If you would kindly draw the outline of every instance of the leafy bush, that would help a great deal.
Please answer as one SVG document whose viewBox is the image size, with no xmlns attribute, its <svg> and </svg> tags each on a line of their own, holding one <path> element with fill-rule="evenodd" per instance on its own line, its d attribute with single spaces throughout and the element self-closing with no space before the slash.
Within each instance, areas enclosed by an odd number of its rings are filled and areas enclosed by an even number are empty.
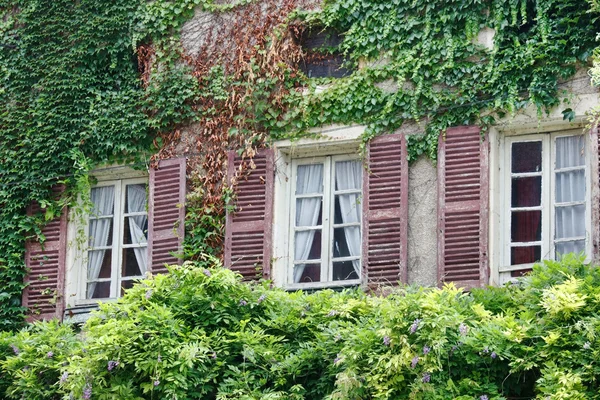
<svg viewBox="0 0 600 400">
<path fill-rule="evenodd" d="M 78 334 L 58 322 L 38 323 L 14 335 L 0 335 L 0 392 L 13 399 L 56 399 L 61 398 L 108 399 L 509 399 L 513 398 L 598 399 L 600 370 L 597 364 L 600 348 L 595 334 L 600 328 L 600 272 L 575 257 L 534 267 L 534 273 L 515 284 L 465 293 L 450 285 L 442 289 L 402 287 L 385 297 L 364 294 L 361 290 L 321 291 L 311 294 L 273 289 L 266 284 L 242 284 L 234 272 L 218 267 L 216 259 L 206 256 L 204 261 L 171 267 L 171 273 L 142 281 L 117 302 L 103 304 Z"/>
</svg>

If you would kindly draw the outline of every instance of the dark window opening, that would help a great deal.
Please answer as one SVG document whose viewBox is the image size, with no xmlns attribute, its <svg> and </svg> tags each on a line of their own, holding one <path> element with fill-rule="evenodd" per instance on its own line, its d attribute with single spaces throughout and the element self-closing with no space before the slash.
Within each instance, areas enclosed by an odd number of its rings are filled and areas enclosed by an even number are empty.
<svg viewBox="0 0 600 400">
<path fill-rule="evenodd" d="M 296 37 L 304 52 L 304 57 L 300 62 L 299 68 L 304 74 L 310 78 L 320 78 L 324 77 L 341 78 L 349 75 L 353 72 L 345 66 L 346 61 L 339 49 L 343 39 L 339 33 L 331 29 L 326 29 L 315 27 L 302 30 Z"/>
</svg>

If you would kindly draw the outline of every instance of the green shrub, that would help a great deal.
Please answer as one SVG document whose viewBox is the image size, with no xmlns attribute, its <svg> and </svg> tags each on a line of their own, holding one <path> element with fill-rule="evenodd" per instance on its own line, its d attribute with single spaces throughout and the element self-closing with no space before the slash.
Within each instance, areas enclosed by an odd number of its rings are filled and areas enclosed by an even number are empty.
<svg viewBox="0 0 600 400">
<path fill-rule="evenodd" d="M 385 297 L 370 296 L 357 289 L 338 292 L 325 290 L 310 294 L 270 288 L 267 283 L 243 284 L 233 272 L 219 267 L 216 260 L 207 256 L 205 261 L 170 267 L 171 273 L 142 281 L 117 302 L 103 304 L 78 333 L 55 322 L 36 324 L 16 335 L 0 335 L 0 389 L 8 398 L 49 399 L 373 399 L 510 399 L 515 398 L 598 399 L 600 370 L 596 362 L 600 351 L 596 335 L 599 328 L 600 273 L 575 257 L 534 267 L 534 273 L 515 284 L 465 293 L 450 285 L 442 289 L 402 287 Z"/>
</svg>

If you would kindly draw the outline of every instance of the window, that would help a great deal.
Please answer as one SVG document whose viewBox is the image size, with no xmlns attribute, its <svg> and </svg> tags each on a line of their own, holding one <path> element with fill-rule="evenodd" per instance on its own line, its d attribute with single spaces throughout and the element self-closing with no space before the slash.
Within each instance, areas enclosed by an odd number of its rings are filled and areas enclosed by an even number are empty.
<svg viewBox="0 0 600 400">
<path fill-rule="evenodd" d="M 506 170 L 503 195 L 505 207 L 504 224 L 505 245 L 504 256 L 504 271 L 515 271 L 543 259 L 559 259 L 564 254 L 573 252 L 590 254 L 590 180 L 586 157 L 586 138 L 578 131 L 548 134 L 509 137 L 505 138 L 505 162 Z"/>
<path fill-rule="evenodd" d="M 92 188 L 90 195 L 92 210 L 89 216 L 86 234 L 88 238 L 87 260 L 82 261 L 87 272 L 80 277 L 85 286 L 80 288 L 80 297 L 86 299 L 103 299 L 120 297 L 125 289 L 132 287 L 135 279 L 143 278 L 147 270 L 147 234 L 148 226 L 147 203 L 147 179 L 125 179 L 101 182 Z"/>
<path fill-rule="evenodd" d="M 320 78 L 324 77 L 341 78 L 350 75 L 352 71 L 344 65 L 346 61 L 341 53 L 338 49 L 342 42 L 342 36 L 333 30 L 314 27 L 302 31 L 297 40 L 305 52 L 305 56 L 300 63 L 300 70 L 306 74 L 309 78 Z"/>
<path fill-rule="evenodd" d="M 287 286 L 322 286 L 332 282 L 348 284 L 360 283 L 361 271 L 361 205 L 363 168 L 359 159 L 350 159 L 346 156 L 329 156 L 320 158 L 294 159 L 292 163 L 292 192 L 290 209 L 290 249 L 291 261 L 287 275 Z"/>
</svg>

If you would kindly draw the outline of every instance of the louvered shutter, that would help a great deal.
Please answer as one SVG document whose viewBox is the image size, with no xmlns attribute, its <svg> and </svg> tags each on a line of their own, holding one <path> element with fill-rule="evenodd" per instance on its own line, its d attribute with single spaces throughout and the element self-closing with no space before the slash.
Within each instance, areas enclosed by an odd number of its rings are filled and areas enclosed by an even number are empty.
<svg viewBox="0 0 600 400">
<path fill-rule="evenodd" d="M 25 262 L 29 272 L 25 279 L 26 287 L 23 293 L 22 305 L 29 309 L 28 320 L 47 320 L 55 318 L 62 318 L 64 307 L 64 289 L 67 236 L 67 212 L 66 207 L 59 216 L 45 225 L 42 230 L 45 240 L 43 244 L 33 240 L 26 241 Z M 28 207 L 27 214 L 33 215 L 42 211 L 39 204 L 35 203 Z M 64 185 L 58 185 L 53 188 L 54 195 L 57 199 L 64 189 Z"/>
<path fill-rule="evenodd" d="M 364 179 L 363 214 L 364 218 L 363 227 L 363 264 L 368 284 L 373 287 L 382 284 L 393 284 L 399 282 L 407 283 L 407 234 L 408 212 L 408 167 L 406 145 L 406 138 L 399 134 L 380 136 L 370 141 L 368 152 L 368 164 Z"/>
<path fill-rule="evenodd" d="M 270 268 L 272 249 L 272 225 L 273 203 L 274 173 L 274 164 L 273 149 L 262 149 L 251 159 L 242 159 L 232 150 L 228 155 L 228 181 L 237 180 L 235 187 L 235 202 L 233 211 L 227 213 L 226 226 L 225 249 L 224 261 L 225 266 L 241 274 L 245 280 L 252 280 L 262 277 L 266 279 L 270 279 Z"/>
<path fill-rule="evenodd" d="M 592 168 L 591 175 L 592 189 L 591 187 L 592 199 L 592 238 L 593 250 L 592 259 L 596 264 L 600 259 L 600 136 L 599 134 L 600 126 L 596 126 L 590 130 L 590 137 L 591 149 L 589 153 L 591 158 L 591 162 Z"/>
<path fill-rule="evenodd" d="M 439 137 L 438 156 L 438 228 L 439 232 L 438 243 L 438 276 L 440 283 L 453 282 L 458 286 L 466 288 L 483 286 L 488 283 L 488 233 L 489 177 L 488 173 L 489 145 L 487 138 L 483 140 L 478 126 L 462 126 L 450 128 Z"/>
<path fill-rule="evenodd" d="M 182 264 L 182 259 L 173 255 L 181 253 L 184 236 L 186 180 L 186 158 L 174 158 L 160 161 L 156 169 L 150 168 L 148 243 L 148 260 L 149 270 L 153 273 L 166 273 L 165 264 Z"/>
</svg>

